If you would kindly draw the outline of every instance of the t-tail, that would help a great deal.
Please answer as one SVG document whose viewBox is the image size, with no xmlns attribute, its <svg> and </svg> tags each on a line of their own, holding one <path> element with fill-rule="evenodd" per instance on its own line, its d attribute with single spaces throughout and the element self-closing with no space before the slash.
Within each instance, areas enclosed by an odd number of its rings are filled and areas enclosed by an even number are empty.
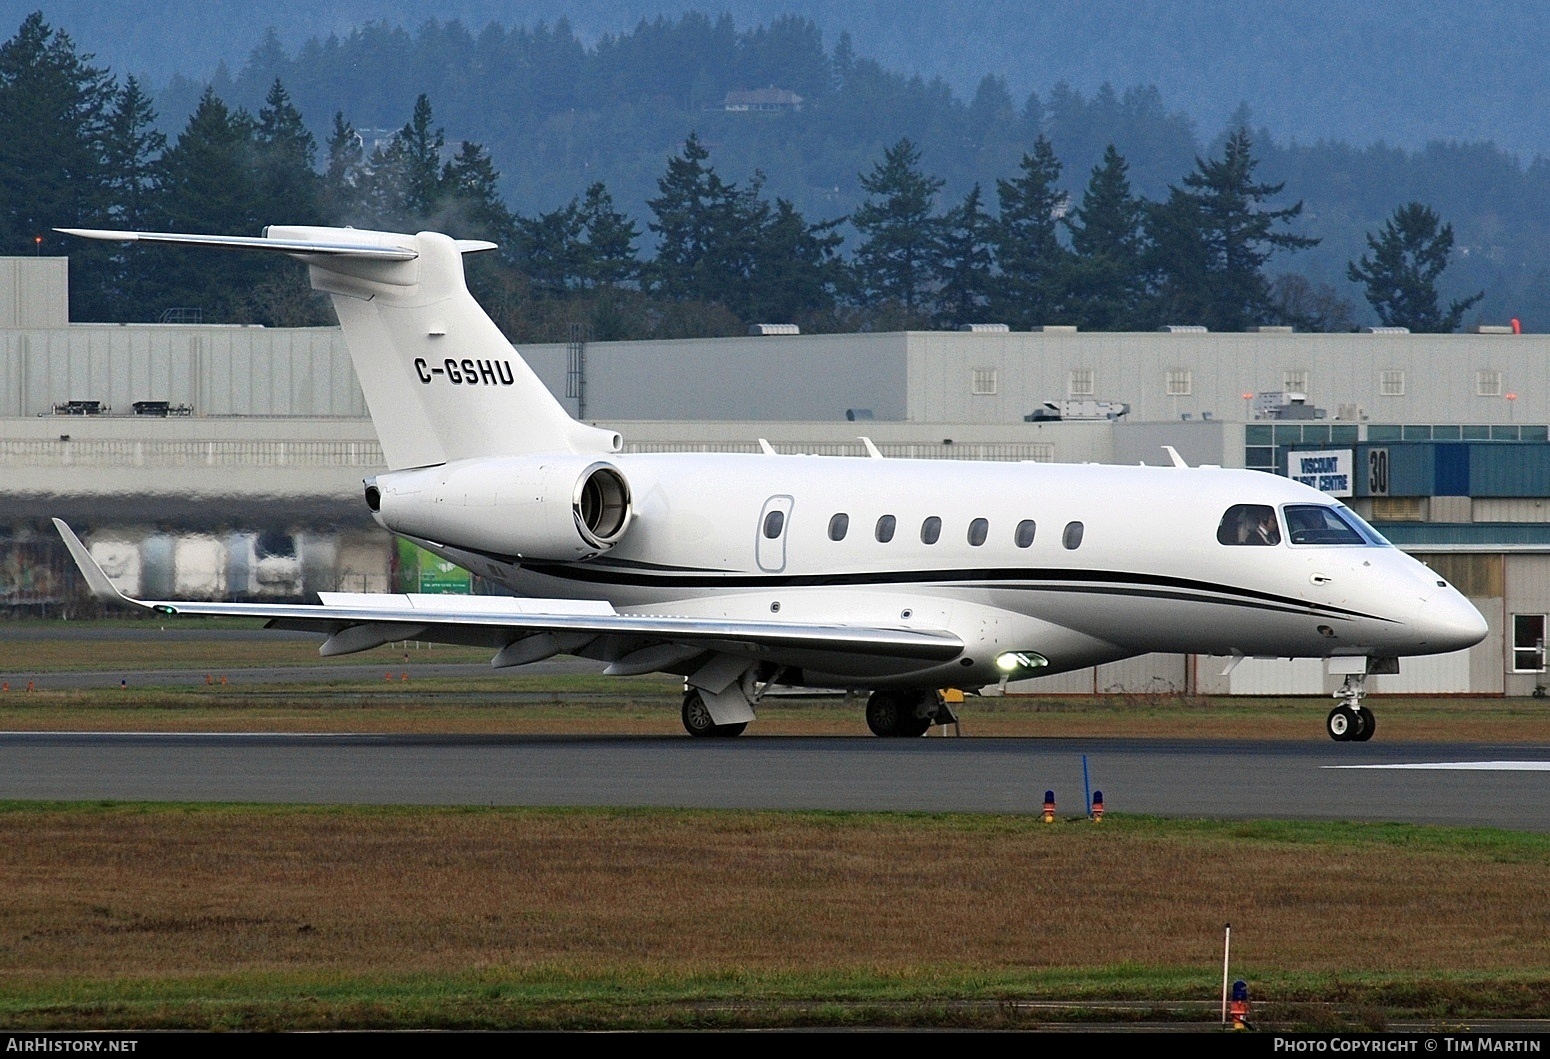
<svg viewBox="0 0 1550 1059">
<path fill-rule="evenodd" d="M 519 355 L 467 290 L 461 255 L 495 248 L 488 242 L 454 240 L 439 233 L 399 234 L 346 228 L 271 226 L 259 237 L 66 229 L 60 231 L 92 239 L 283 253 L 308 263 L 312 288 L 330 294 L 389 469 L 427 467 L 471 458 L 545 453 L 600 454 L 620 451 L 620 435 L 574 421 Z"/>
</svg>

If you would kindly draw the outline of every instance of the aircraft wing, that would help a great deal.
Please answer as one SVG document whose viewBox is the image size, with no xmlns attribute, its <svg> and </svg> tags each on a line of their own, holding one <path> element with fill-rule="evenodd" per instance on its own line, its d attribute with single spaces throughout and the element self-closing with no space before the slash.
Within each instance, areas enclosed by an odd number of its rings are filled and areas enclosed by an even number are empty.
<svg viewBox="0 0 1550 1059">
<path fill-rule="evenodd" d="M 860 654 L 933 664 L 958 657 L 965 645 L 955 634 L 942 630 L 619 613 L 607 602 L 567 599 L 401 594 L 320 593 L 321 604 L 217 603 L 138 600 L 121 594 L 68 525 L 56 518 L 53 522 L 96 598 L 164 614 L 264 618 L 270 628 L 316 632 L 328 637 L 319 649 L 323 656 L 350 654 L 404 639 L 495 648 L 493 667 L 525 664 L 565 652 L 609 661 L 607 673 L 626 676 L 660 670 L 711 652 L 759 659 L 775 652 L 817 656 Z"/>
</svg>

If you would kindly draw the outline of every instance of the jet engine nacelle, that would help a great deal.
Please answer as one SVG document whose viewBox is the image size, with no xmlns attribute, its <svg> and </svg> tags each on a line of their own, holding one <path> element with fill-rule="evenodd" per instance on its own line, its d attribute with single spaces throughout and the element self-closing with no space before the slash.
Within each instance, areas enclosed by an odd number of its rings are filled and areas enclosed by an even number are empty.
<svg viewBox="0 0 1550 1059">
<path fill-rule="evenodd" d="M 559 454 L 552 456 L 497 457 L 457 461 L 434 467 L 384 473 L 366 481 L 365 498 L 378 524 L 393 532 L 446 545 L 519 558 L 564 561 L 586 559 L 608 550 L 621 539 L 633 516 L 629 484 L 617 466 L 588 456 Z"/>
</svg>

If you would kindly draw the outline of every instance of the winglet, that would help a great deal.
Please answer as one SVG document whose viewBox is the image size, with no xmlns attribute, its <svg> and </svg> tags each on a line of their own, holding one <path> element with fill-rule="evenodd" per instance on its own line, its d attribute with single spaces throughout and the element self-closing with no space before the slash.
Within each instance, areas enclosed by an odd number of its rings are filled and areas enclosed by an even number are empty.
<svg viewBox="0 0 1550 1059">
<path fill-rule="evenodd" d="M 93 595 L 104 602 L 121 603 L 151 609 L 147 604 L 131 599 L 120 592 L 93 558 L 83 543 L 63 520 L 54 517 L 52 521 L 85 579 Z"/>
</svg>

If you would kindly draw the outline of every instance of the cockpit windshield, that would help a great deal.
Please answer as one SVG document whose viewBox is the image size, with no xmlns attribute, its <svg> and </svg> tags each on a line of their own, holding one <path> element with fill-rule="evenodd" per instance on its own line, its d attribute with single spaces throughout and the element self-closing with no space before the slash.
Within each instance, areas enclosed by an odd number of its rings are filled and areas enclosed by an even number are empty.
<svg viewBox="0 0 1550 1059">
<path fill-rule="evenodd" d="M 1288 505 L 1283 509 L 1291 544 L 1344 545 L 1387 545 L 1387 541 L 1352 512 L 1342 506 L 1307 505 Z"/>
<path fill-rule="evenodd" d="M 1279 544 L 1282 539 L 1274 508 L 1268 505 L 1240 504 L 1229 508 L 1220 521 L 1217 533 L 1218 542 L 1225 545 L 1271 546 Z"/>
</svg>

